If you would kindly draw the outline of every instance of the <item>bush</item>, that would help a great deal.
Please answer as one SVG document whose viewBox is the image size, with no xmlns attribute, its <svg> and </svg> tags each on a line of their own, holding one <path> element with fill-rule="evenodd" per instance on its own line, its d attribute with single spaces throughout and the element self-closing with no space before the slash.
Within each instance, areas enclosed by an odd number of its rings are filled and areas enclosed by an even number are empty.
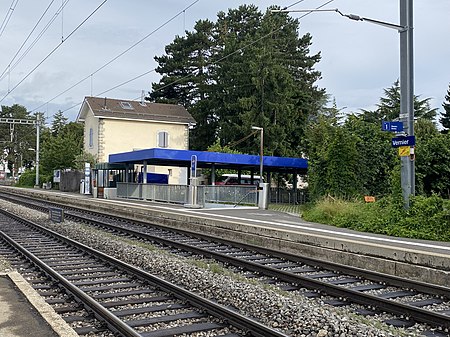
<svg viewBox="0 0 450 337">
<path fill-rule="evenodd" d="M 33 187 L 35 186 L 36 174 L 34 170 L 26 170 L 26 171 L 22 173 L 18 181 L 15 186 L 22 187 Z M 44 174 L 39 174 L 39 178 L 40 184 L 51 181 L 52 177 Z"/>
<path fill-rule="evenodd" d="M 351 202 L 329 198 L 324 199 L 306 208 L 303 213 L 305 220 L 322 223 L 355 230 L 401 237 L 446 241 L 450 241 L 450 201 L 434 195 L 430 197 L 417 196 L 412 198 L 409 210 L 405 210 L 399 203 L 397 199 L 392 197 L 386 197 L 374 203 L 364 203 L 360 201 Z"/>
<path fill-rule="evenodd" d="M 398 230 L 408 234 L 408 237 L 444 241 L 450 241 L 450 201 L 443 199 L 435 194 L 430 197 L 416 196 L 411 199 L 411 206 L 407 214 L 407 216 L 400 220 L 396 228 Z"/>
</svg>

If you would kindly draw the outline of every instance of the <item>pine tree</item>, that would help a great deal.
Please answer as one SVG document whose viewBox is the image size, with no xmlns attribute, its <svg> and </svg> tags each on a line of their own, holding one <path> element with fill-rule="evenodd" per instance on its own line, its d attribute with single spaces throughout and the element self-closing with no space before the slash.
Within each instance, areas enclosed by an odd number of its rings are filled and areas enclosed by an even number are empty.
<svg viewBox="0 0 450 337">
<path fill-rule="evenodd" d="M 374 111 L 362 110 L 363 112 L 364 120 L 381 124 L 381 120 L 391 121 L 399 118 L 401 97 L 400 96 L 400 83 L 397 79 L 390 88 L 384 89 L 384 95 L 386 96 L 380 98 L 380 103 L 376 105 L 378 108 Z M 414 94 L 414 115 L 416 119 L 422 119 L 433 120 L 436 116 L 437 112 L 437 108 L 431 108 L 430 103 L 431 98 L 420 99 L 420 96 Z"/>
<path fill-rule="evenodd" d="M 218 13 L 217 22 L 199 21 L 195 27 L 195 31 L 181 38 L 177 37 L 166 49 L 167 55 L 155 58 L 159 64 L 158 71 L 162 76 L 161 82 L 153 84 L 154 91 L 150 94 L 150 100 L 163 101 L 184 105 L 197 121 L 197 125 L 193 131 L 192 148 L 204 150 L 219 137 L 223 146 L 234 142 L 250 134 L 252 125 L 264 127 L 266 153 L 276 155 L 299 155 L 303 137 L 305 122 L 310 114 L 315 114 L 325 93 L 314 85 L 321 75 L 312 68 L 320 60 L 320 55 L 309 55 L 310 35 L 298 36 L 298 21 L 283 13 L 274 14 L 269 11 L 263 15 L 255 5 L 243 5 L 236 9 Z M 246 153 L 257 153 L 259 148 L 257 136 L 241 143 L 236 150 Z"/>
<path fill-rule="evenodd" d="M 64 128 L 67 124 L 68 120 L 68 118 L 64 116 L 63 112 L 59 110 L 55 115 L 54 114 L 53 121 L 51 127 L 52 134 L 53 136 L 57 136 Z"/>
<path fill-rule="evenodd" d="M 450 85 L 449 83 L 449 88 L 445 97 L 445 101 L 442 105 L 444 109 L 444 114 L 443 112 L 441 119 L 440 117 L 440 122 L 444 128 L 443 133 L 448 133 L 450 128 Z"/>
</svg>

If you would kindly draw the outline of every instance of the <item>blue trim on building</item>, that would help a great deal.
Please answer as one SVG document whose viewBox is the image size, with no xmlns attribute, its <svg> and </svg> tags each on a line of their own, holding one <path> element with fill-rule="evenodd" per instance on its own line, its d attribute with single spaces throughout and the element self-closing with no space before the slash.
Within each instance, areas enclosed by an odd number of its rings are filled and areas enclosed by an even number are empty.
<svg viewBox="0 0 450 337">
<path fill-rule="evenodd" d="M 215 152 L 153 148 L 152 148 L 142 150 L 113 154 L 109 155 L 109 163 L 141 164 L 146 160 L 148 165 L 176 166 L 185 167 L 190 167 L 191 163 L 191 155 L 197 155 L 197 166 L 201 168 L 211 168 L 213 164 L 217 168 L 240 169 L 245 170 L 252 169 L 256 171 L 259 169 L 259 155 L 232 154 Z M 264 156 L 263 161 L 264 171 L 295 173 L 296 172 L 300 174 L 306 173 L 308 166 L 307 160 L 302 158 Z"/>
</svg>

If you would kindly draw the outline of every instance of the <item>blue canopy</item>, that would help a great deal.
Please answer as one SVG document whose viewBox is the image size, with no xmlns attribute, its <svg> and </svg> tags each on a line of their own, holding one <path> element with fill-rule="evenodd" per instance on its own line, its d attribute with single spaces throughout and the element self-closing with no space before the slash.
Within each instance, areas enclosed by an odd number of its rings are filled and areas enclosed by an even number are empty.
<svg viewBox="0 0 450 337">
<path fill-rule="evenodd" d="M 155 148 L 140 150 L 109 155 L 109 163 L 142 164 L 146 160 L 148 165 L 170 166 L 187 167 L 191 167 L 191 159 L 193 155 L 197 156 L 197 167 L 202 168 L 210 168 L 214 165 L 217 168 L 225 168 L 239 170 L 253 170 L 257 171 L 259 168 L 260 160 L 258 155 L 233 154 L 225 153 L 201 151 L 182 150 Z M 265 171 L 305 174 L 308 166 L 306 159 L 285 157 L 263 156 L 263 166 Z"/>
</svg>

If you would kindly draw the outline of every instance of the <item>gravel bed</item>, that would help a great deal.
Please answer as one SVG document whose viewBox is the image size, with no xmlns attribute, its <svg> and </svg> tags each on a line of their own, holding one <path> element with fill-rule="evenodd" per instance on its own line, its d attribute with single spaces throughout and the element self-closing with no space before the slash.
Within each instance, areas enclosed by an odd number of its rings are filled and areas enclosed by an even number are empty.
<svg viewBox="0 0 450 337">
<path fill-rule="evenodd" d="M 242 281 L 242 276 L 237 277 L 228 272 L 218 272 L 214 273 L 207 269 L 198 267 L 191 259 L 179 257 L 157 250 L 149 250 L 113 239 L 111 235 L 107 236 L 84 226 L 67 220 L 62 224 L 54 224 L 49 222 L 47 214 L 9 203 L 3 202 L 0 206 L 60 233 L 136 266 L 177 284 L 206 298 L 213 299 L 226 306 L 238 308 L 242 314 L 255 318 L 265 324 L 278 329 L 288 335 L 298 337 L 342 337 L 349 336 L 360 337 L 405 336 L 420 336 L 421 325 L 406 329 L 392 328 L 371 317 L 367 318 L 355 315 L 351 306 L 340 308 L 336 308 L 324 304 L 319 300 L 310 299 L 290 293 L 273 290 L 268 287 L 250 282 Z"/>
<path fill-rule="evenodd" d="M 13 269 L 8 261 L 4 260 L 5 259 L 0 258 L 0 272 L 4 272 L 4 273 L 13 271 Z"/>
</svg>

